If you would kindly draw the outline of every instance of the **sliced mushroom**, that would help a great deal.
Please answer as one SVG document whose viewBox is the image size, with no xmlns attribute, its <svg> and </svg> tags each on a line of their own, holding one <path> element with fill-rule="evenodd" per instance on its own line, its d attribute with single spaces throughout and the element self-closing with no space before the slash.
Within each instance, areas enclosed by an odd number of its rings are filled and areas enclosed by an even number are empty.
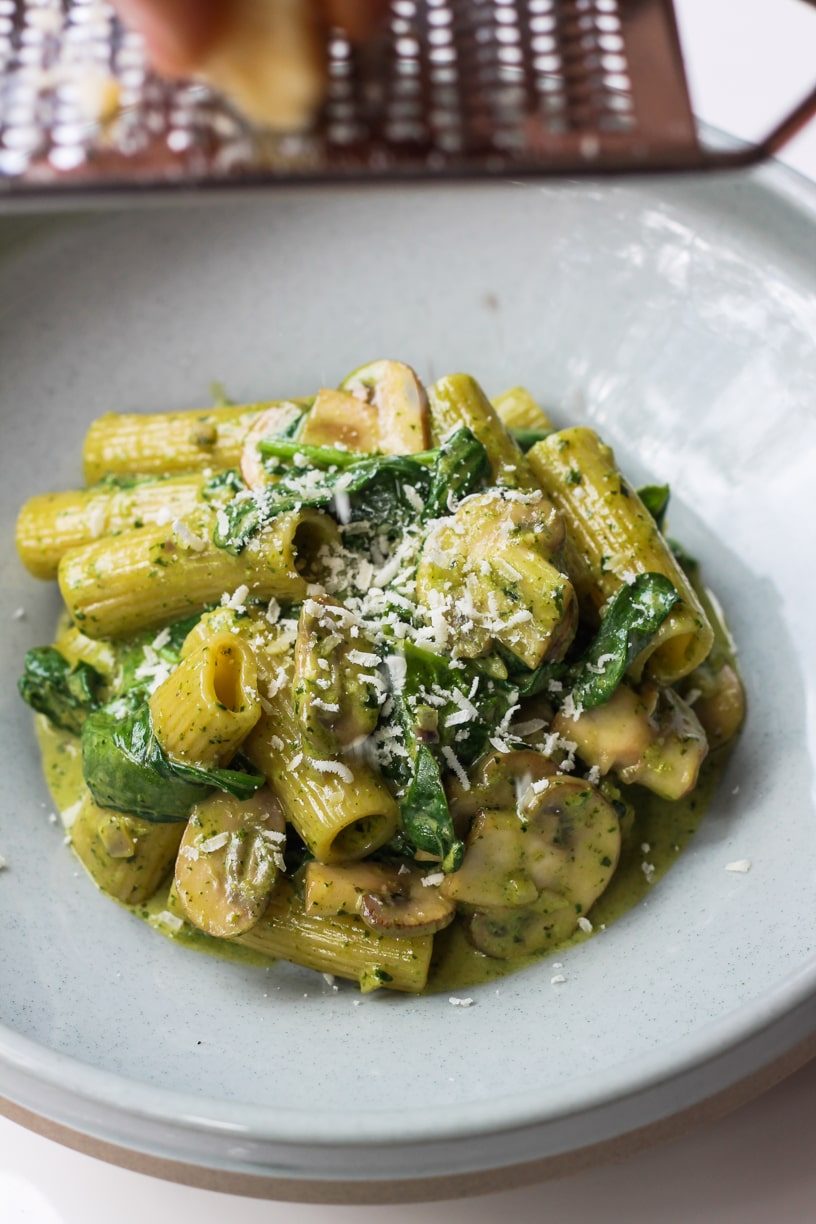
<svg viewBox="0 0 816 1224">
<path fill-rule="evenodd" d="M 344 446 L 353 451 L 369 453 L 377 452 L 379 445 L 378 414 L 376 408 L 364 400 L 342 390 L 322 389 L 318 393 L 300 434 L 299 441 L 307 445 Z"/>
<path fill-rule="evenodd" d="M 246 435 L 241 454 L 240 465 L 241 476 L 248 487 L 254 490 L 264 487 L 269 481 L 269 475 L 264 466 L 259 450 L 259 443 L 264 440 L 279 435 L 285 434 L 303 414 L 303 408 L 291 403 L 286 402 L 272 406 L 258 416 Z"/>
<path fill-rule="evenodd" d="M 306 865 L 304 899 L 306 913 L 329 917 L 341 914 L 359 914 L 361 902 L 364 895 L 374 893 L 387 895 L 398 890 L 398 869 L 389 865 L 369 862 L 360 862 L 348 865 L 328 865 L 312 860 Z"/>
<path fill-rule="evenodd" d="M 183 836 L 176 864 L 175 885 L 181 905 L 190 922 L 209 935 L 219 938 L 232 938 L 252 928 L 264 912 L 283 862 L 282 855 L 285 842 L 285 821 L 279 803 L 270 790 L 264 789 L 245 802 L 222 793 L 215 794 L 193 809 Z"/>
<path fill-rule="evenodd" d="M 499 810 L 485 810 L 477 814 L 471 827 L 462 866 L 458 871 L 447 876 L 441 886 L 443 896 L 457 903 L 474 907 L 524 907 L 536 902 L 540 892 L 528 869 L 527 853 L 530 835 L 523 825 L 515 808 Z"/>
<path fill-rule="evenodd" d="M 531 749 L 519 749 L 508 752 L 492 751 L 482 756 L 470 770 L 468 790 L 455 776 L 451 778 L 448 788 L 449 805 L 455 822 L 460 826 L 457 831 L 462 832 L 461 825 L 481 809 L 519 809 L 532 784 L 557 772 L 556 764 L 542 753 Z"/>
<path fill-rule="evenodd" d="M 695 689 L 700 693 L 693 703 L 694 712 L 706 733 L 711 749 L 718 748 L 733 738 L 739 730 L 745 718 L 745 690 L 736 669 L 727 663 L 716 669 L 705 662 L 689 676 L 685 696 L 687 700 Z"/>
<path fill-rule="evenodd" d="M 379 360 L 357 370 L 344 381 L 341 388 L 363 398 L 378 410 L 379 449 L 385 454 L 408 454 L 423 451 L 430 445 L 430 431 L 428 401 L 424 386 L 412 368 L 401 362 L 390 360 Z"/>
<path fill-rule="evenodd" d="M 455 916 L 455 905 L 442 894 L 438 886 L 426 883 L 420 872 L 410 870 L 398 877 L 399 889 L 385 894 L 374 892 L 364 894 L 361 900 L 359 913 L 364 923 L 374 931 L 384 934 L 409 937 L 432 934 L 448 926 Z"/>
<path fill-rule="evenodd" d="M 379 662 L 370 641 L 360 633 L 353 639 L 350 634 L 350 618 L 345 609 L 326 596 L 305 601 L 301 610 L 295 647 L 293 690 L 296 711 L 305 748 L 314 754 L 332 753 L 359 743 L 374 731 L 379 716 L 378 687 L 369 681 Z"/>
<path fill-rule="evenodd" d="M 577 752 L 586 763 L 599 769 L 601 774 L 635 765 L 644 755 L 658 734 L 657 723 L 653 716 L 658 702 L 658 689 L 654 686 L 646 686 L 639 692 L 623 683 L 605 704 L 582 712 L 575 719 L 559 712 L 552 721 L 552 729 L 564 739 L 577 744 Z"/>
<path fill-rule="evenodd" d="M 480 951 L 493 959 L 508 960 L 540 953 L 546 949 L 556 947 L 570 937 L 576 928 L 577 916 L 573 907 L 566 905 L 557 894 L 543 893 L 534 904 L 523 908 L 498 908 L 476 912 L 467 922 L 467 939 Z"/>
<path fill-rule="evenodd" d="M 448 925 L 455 915 L 455 905 L 441 894 L 439 887 L 414 867 L 364 862 L 341 866 L 328 865 L 312 862 L 307 865 L 305 876 L 305 907 L 307 913 L 331 917 L 338 914 L 357 914 L 371 929 L 383 934 L 410 937 L 431 934 Z"/>
<path fill-rule="evenodd" d="M 620 770 L 620 777 L 623 782 L 643 785 L 665 799 L 674 800 L 682 798 L 695 787 L 701 765 L 708 752 L 708 742 L 704 730 L 693 709 L 670 688 L 660 691 L 660 700 L 657 712 L 658 730 L 656 737 L 636 764 Z"/>
<path fill-rule="evenodd" d="M 470 939 L 487 955 L 504 957 L 539 950 L 556 937 L 565 938 L 606 888 L 617 866 L 621 842 L 620 825 L 614 808 L 595 787 L 578 778 L 554 774 L 526 807 L 521 820 L 516 811 L 485 811 L 475 818 L 460 871 L 449 876 L 442 885 L 443 895 L 485 914 L 470 921 Z M 527 917 L 510 920 L 512 911 Z"/>
</svg>

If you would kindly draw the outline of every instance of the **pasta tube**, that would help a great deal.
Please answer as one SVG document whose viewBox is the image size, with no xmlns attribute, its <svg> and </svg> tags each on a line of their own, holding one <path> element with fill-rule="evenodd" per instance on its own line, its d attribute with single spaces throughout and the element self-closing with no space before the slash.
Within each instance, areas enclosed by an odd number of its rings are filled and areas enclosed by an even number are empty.
<svg viewBox="0 0 816 1224">
<path fill-rule="evenodd" d="M 16 544 L 21 561 L 34 576 L 43 579 L 56 579 L 59 561 L 68 550 L 90 543 L 96 539 L 161 521 L 168 522 L 193 511 L 198 504 L 204 478 L 200 474 L 163 480 L 149 480 L 129 488 L 101 487 L 84 490 L 46 494 L 28 499 L 19 513 L 16 529 Z"/>
<path fill-rule="evenodd" d="M 507 490 L 494 490 L 465 498 L 451 518 L 441 519 L 429 532 L 417 570 L 416 592 L 431 621 L 439 611 L 454 636 L 453 651 L 465 658 L 475 658 L 487 652 L 495 641 L 502 644 L 530 668 L 564 657 L 577 628 L 578 605 L 570 581 L 548 559 L 562 548 L 563 530 L 560 518 L 540 492 L 522 494 Z"/>
<path fill-rule="evenodd" d="M 486 449 L 494 478 L 497 483 L 518 488 L 536 488 L 536 482 L 518 445 L 510 435 L 477 381 L 467 374 L 453 374 L 442 378 L 427 389 L 434 432 L 440 440 L 458 426 L 466 425 Z"/>
<path fill-rule="evenodd" d="M 690 583 L 670 551 L 648 511 L 615 466 L 614 454 L 591 428 L 573 427 L 553 434 L 533 447 L 526 458 L 544 490 L 563 515 L 567 531 L 566 554 L 567 568 L 584 609 L 597 613 L 616 592 L 639 573 L 660 572 L 673 583 L 681 599 L 653 639 L 632 665 L 631 674 L 638 680 L 644 669 L 661 684 L 672 684 L 697 667 L 710 653 L 714 632 Z"/>
<path fill-rule="evenodd" d="M 516 386 L 493 398 L 491 402 L 504 426 L 508 429 L 537 430 L 552 430 L 556 427 L 549 415 L 537 402 L 528 390 L 522 386 Z"/>
<path fill-rule="evenodd" d="M 110 475 L 167 474 L 211 469 L 216 471 L 238 465 L 246 433 L 258 415 L 272 406 L 276 400 L 258 403 L 172 413 L 148 414 L 106 414 L 92 423 L 84 442 L 83 459 L 85 481 L 91 485 Z"/>
<path fill-rule="evenodd" d="M 98 806 L 84 787 L 77 815 L 70 829 L 71 842 L 75 852 L 96 883 L 102 890 L 125 904 L 139 904 L 150 898 L 173 865 L 185 826 L 178 823 L 156 823 Z"/>
<path fill-rule="evenodd" d="M 281 802 L 286 816 L 318 860 L 329 863 L 360 859 L 384 845 L 396 833 L 399 821 L 397 804 L 387 787 L 368 765 L 352 757 L 322 760 L 307 756 L 300 744 L 299 729 L 290 691 L 277 691 L 264 702 L 266 713 L 245 744 L 246 755 L 266 777 Z"/>
<path fill-rule="evenodd" d="M 117 637 L 173 621 L 220 600 L 223 593 L 247 586 L 247 593 L 266 599 L 299 600 L 306 596 L 310 565 L 320 547 L 337 541 L 337 528 L 329 517 L 309 508 L 280 514 L 237 556 L 215 546 L 210 539 L 216 513 L 208 508 L 178 521 L 170 527 L 152 527 L 130 532 L 68 552 L 59 564 L 59 585 L 69 613 L 88 637 Z"/>
<path fill-rule="evenodd" d="M 427 981 L 434 936 L 394 937 L 372 931 L 358 918 L 345 915 L 330 917 L 308 915 L 290 882 L 280 881 L 261 920 L 251 930 L 232 941 L 264 955 L 293 962 L 315 970 L 356 981 L 364 992 L 384 986 L 394 990 L 415 993 L 423 989 Z"/>
<path fill-rule="evenodd" d="M 153 727 L 162 749 L 172 758 L 206 767 L 226 765 L 258 721 L 261 713 L 257 683 L 257 669 L 252 651 L 245 641 L 227 631 L 219 634 L 185 658 L 166 680 L 154 691 L 149 702 Z"/>
</svg>

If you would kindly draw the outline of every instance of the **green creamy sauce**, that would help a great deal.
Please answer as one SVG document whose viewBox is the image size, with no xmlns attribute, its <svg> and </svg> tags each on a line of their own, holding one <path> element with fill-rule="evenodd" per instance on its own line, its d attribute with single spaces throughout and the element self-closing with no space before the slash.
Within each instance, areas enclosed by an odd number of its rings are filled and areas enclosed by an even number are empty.
<svg viewBox="0 0 816 1224">
<path fill-rule="evenodd" d="M 623 843 L 620 864 L 608 888 L 592 908 L 591 919 L 596 933 L 643 900 L 674 863 L 697 829 L 713 795 L 729 754 L 729 747 L 710 754 L 703 766 L 696 789 L 686 799 L 674 802 L 663 800 L 641 787 L 621 788 L 636 810 L 635 824 Z M 493 960 L 476 951 L 467 941 L 462 926 L 458 922 L 435 936 L 434 957 L 426 993 L 459 990 L 502 977 L 593 937 L 579 931 L 568 940 L 532 956 L 506 961 Z M 55 728 L 41 715 L 34 721 L 42 754 L 44 771 L 51 795 L 68 828 L 83 785 L 82 768 L 78 739 Z M 145 904 L 125 907 L 162 934 L 197 951 L 257 967 L 268 967 L 273 961 L 269 958 L 225 940 L 212 939 L 186 922 L 176 930 L 169 885 L 165 885 Z M 649 881 L 643 869 L 644 861 L 654 868 Z M 642 844 L 649 844 L 649 852 L 642 851 Z"/>
</svg>

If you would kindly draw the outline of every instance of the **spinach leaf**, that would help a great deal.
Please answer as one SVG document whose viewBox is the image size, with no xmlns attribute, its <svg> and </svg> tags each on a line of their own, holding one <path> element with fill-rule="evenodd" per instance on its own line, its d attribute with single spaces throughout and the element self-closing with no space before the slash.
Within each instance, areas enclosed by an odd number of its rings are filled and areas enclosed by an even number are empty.
<svg viewBox="0 0 816 1224">
<path fill-rule="evenodd" d="M 264 784 L 264 778 L 258 774 L 226 769 L 204 769 L 174 761 L 164 753 L 154 734 L 148 704 L 136 697 L 128 713 L 123 711 L 120 701 L 89 715 L 82 729 L 82 755 L 85 780 L 96 802 L 103 806 L 134 813 L 153 822 L 185 821 L 193 805 L 202 800 L 214 789 L 220 789 L 240 799 L 247 799 Z"/>
<path fill-rule="evenodd" d="M 443 872 L 453 871 L 460 867 L 464 850 L 456 835 L 443 787 L 438 755 L 448 747 L 465 769 L 484 751 L 490 735 L 516 700 L 516 689 L 512 684 L 487 675 L 474 663 L 454 670 L 444 658 L 407 642 L 404 647 L 406 666 L 405 678 L 401 691 L 393 696 L 395 718 L 402 730 L 408 758 L 401 758 L 393 772 L 402 792 L 400 802 L 403 836 L 410 849 L 428 852 L 440 859 Z M 449 718 L 463 712 L 475 711 L 467 720 L 449 723 Z M 426 715 L 434 714 L 434 727 L 429 739 Z M 458 701 L 453 697 L 444 699 L 455 690 L 462 695 Z"/>
<path fill-rule="evenodd" d="M 421 850 L 441 859 L 441 869 L 446 872 L 456 871 L 461 864 L 464 853 L 463 844 L 456 839 L 437 761 L 427 745 L 417 744 L 414 756 L 410 782 L 400 802 L 400 808 L 403 831 L 410 846 L 415 850 Z"/>
<path fill-rule="evenodd" d="M 609 606 L 597 634 L 577 659 L 571 662 L 545 663 L 533 671 L 519 672 L 511 677 L 521 697 L 528 697 L 549 691 L 551 682 L 556 681 L 560 687 L 549 694 L 557 706 L 571 692 L 575 704 L 589 710 L 608 701 L 616 690 L 631 663 L 652 638 L 680 598 L 669 578 L 659 573 L 639 574 L 632 584 L 621 588 Z"/>
<path fill-rule="evenodd" d="M 205 482 L 201 490 L 201 495 L 207 502 L 217 498 L 222 494 L 229 493 L 236 494 L 246 487 L 237 469 L 232 468 L 218 473 Z"/>
<path fill-rule="evenodd" d="M 351 520 L 364 519 L 395 528 L 416 517 L 416 510 L 405 490 L 408 486 L 426 502 L 431 480 L 426 463 L 411 456 L 389 456 L 364 458 L 343 470 L 328 471 L 310 470 L 304 473 L 289 474 L 256 495 L 240 495 L 227 506 L 216 527 L 213 538 L 216 545 L 238 555 L 258 532 L 278 515 L 302 506 L 332 511 L 339 501 L 347 499 Z"/>
<path fill-rule="evenodd" d="M 670 487 L 666 485 L 659 486 L 649 485 L 641 488 L 637 491 L 640 498 L 646 508 L 653 518 L 659 530 L 662 531 L 670 497 Z"/>
<path fill-rule="evenodd" d="M 678 601 L 679 596 L 670 580 L 660 573 L 642 573 L 631 584 L 621 588 L 610 604 L 597 634 L 580 661 L 570 669 L 573 700 L 587 710 L 607 702 L 622 680 L 629 666 L 653 637 Z"/>
<path fill-rule="evenodd" d="M 554 431 L 550 430 L 525 428 L 511 428 L 509 432 L 524 454 L 531 449 L 534 445 L 548 437 Z"/>
<path fill-rule="evenodd" d="M 103 677 L 89 664 L 82 662 L 72 667 L 62 654 L 52 647 L 30 649 L 25 656 L 24 672 L 18 683 L 19 692 L 24 701 L 38 712 L 47 716 L 54 725 L 64 730 L 78 734 L 88 715 L 99 707 L 98 693 L 104 682 Z"/>
<path fill-rule="evenodd" d="M 435 697 L 438 727 L 438 746 L 451 748 L 464 767 L 471 765 L 486 748 L 488 739 L 517 699 L 518 687 L 511 681 L 503 681 L 487 674 L 477 661 L 454 669 L 445 658 L 407 642 L 404 649 L 406 664 L 406 678 L 402 696 L 412 708 L 423 701 L 423 691 Z M 475 711 L 475 716 L 449 724 L 450 717 L 469 707 Z M 448 694 L 456 690 L 462 695 L 458 701 L 452 697 L 439 706 L 439 693 Z"/>
<path fill-rule="evenodd" d="M 667 542 L 677 562 L 692 582 L 699 580 L 700 563 L 685 550 L 684 546 L 674 539 L 668 539 Z"/>
<path fill-rule="evenodd" d="M 468 427 L 460 427 L 442 445 L 435 460 L 430 488 L 423 512 L 423 519 L 438 517 L 449 513 L 449 500 L 451 495 L 459 500 L 479 488 L 489 473 L 490 467 L 486 449 Z"/>
<path fill-rule="evenodd" d="M 296 455 L 301 455 L 308 460 L 312 467 L 324 470 L 333 467 L 348 468 L 371 456 L 363 452 L 343 450 L 334 447 L 304 444 L 282 438 L 263 439 L 258 445 L 262 458 L 274 458 L 292 461 Z"/>
</svg>

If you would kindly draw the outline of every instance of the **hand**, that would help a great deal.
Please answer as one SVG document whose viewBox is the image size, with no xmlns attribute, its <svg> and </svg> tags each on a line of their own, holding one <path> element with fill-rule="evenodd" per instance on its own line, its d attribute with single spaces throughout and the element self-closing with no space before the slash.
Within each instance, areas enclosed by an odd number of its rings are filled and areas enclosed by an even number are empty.
<svg viewBox="0 0 816 1224">
<path fill-rule="evenodd" d="M 151 59 L 158 71 L 171 76 L 189 74 L 206 58 L 229 28 L 230 20 L 237 5 L 235 0 L 113 0 L 125 23 L 141 32 L 145 38 Z M 364 39 L 376 23 L 385 8 L 385 0 L 303 0 L 304 4 L 313 3 L 321 16 L 328 24 L 342 26 L 353 40 Z"/>
</svg>

